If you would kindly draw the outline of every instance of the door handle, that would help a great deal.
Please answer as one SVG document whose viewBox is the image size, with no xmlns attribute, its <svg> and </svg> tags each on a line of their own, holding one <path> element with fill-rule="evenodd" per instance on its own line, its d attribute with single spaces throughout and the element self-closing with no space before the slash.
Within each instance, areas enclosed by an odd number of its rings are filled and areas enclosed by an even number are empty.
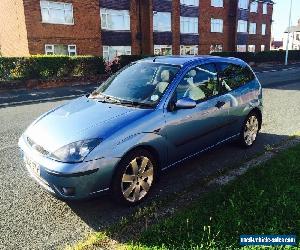
<svg viewBox="0 0 300 250">
<path fill-rule="evenodd" d="M 225 105 L 226 103 L 223 101 L 218 101 L 215 106 L 216 107 L 219 109 Z"/>
</svg>

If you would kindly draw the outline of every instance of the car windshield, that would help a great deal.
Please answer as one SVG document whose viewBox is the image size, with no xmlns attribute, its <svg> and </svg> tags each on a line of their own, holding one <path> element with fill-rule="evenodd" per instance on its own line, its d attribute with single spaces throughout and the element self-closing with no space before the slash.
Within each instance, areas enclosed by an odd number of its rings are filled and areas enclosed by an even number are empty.
<svg viewBox="0 0 300 250">
<path fill-rule="evenodd" d="M 177 66 L 155 63 L 143 62 L 139 62 L 126 67 L 112 76 L 90 95 L 90 98 L 94 98 L 104 102 L 113 102 L 117 104 L 154 107 L 158 103 L 166 89 L 172 81 L 181 67 Z"/>
</svg>

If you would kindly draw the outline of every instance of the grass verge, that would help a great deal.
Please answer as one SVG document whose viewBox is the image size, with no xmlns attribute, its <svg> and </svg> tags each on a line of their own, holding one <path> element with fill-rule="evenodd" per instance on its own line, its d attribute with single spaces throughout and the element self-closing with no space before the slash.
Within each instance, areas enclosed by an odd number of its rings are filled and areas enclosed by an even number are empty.
<svg viewBox="0 0 300 250">
<path fill-rule="evenodd" d="M 175 208 L 169 205 L 161 211 L 163 204 L 157 203 L 139 209 L 132 218 L 123 218 L 120 222 L 101 232 L 93 233 L 84 240 L 72 246 L 68 246 L 64 249 L 73 250 L 112 249 L 212 249 L 239 248 L 238 241 L 240 234 L 266 234 L 295 233 L 299 238 L 300 218 L 299 204 L 300 190 L 299 182 L 300 172 L 300 145 L 281 153 L 274 151 L 278 155 L 266 163 L 252 169 L 236 180 L 212 192 L 210 188 L 206 194 L 199 198 L 199 194 L 194 197 L 195 202 L 190 205 L 192 190 L 186 193 L 180 194 Z M 171 209 L 171 213 L 167 212 Z"/>
<path fill-rule="evenodd" d="M 280 154 L 266 163 L 250 170 L 244 175 L 231 183 L 205 195 L 190 206 L 142 232 L 138 240 L 130 243 L 124 244 L 121 248 L 128 249 L 214 249 L 239 248 L 239 236 L 242 234 L 296 234 L 299 238 L 300 232 L 300 146 L 299 145 Z M 300 247 L 299 241 L 297 246 Z"/>
</svg>

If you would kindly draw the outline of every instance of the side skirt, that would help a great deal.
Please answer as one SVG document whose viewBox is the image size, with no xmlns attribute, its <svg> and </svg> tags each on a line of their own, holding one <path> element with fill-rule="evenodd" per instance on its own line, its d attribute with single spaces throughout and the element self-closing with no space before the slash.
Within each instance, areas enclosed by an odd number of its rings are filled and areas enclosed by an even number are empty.
<svg viewBox="0 0 300 250">
<path fill-rule="evenodd" d="M 179 163 L 196 156 L 200 154 L 201 153 L 205 152 L 219 145 L 224 143 L 237 137 L 241 135 L 240 134 L 239 132 L 238 134 L 234 135 L 219 142 L 200 151 L 196 153 L 190 155 L 169 165 L 161 169 L 163 171 L 164 171 L 175 165 L 177 165 Z"/>
</svg>

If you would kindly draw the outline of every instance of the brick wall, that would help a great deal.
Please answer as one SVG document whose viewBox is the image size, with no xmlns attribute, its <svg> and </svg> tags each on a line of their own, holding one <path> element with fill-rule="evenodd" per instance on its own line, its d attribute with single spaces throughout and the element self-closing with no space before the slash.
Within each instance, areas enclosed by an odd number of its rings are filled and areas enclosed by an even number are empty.
<svg viewBox="0 0 300 250">
<path fill-rule="evenodd" d="M 62 2 L 72 2 L 73 4 L 74 25 L 47 24 L 42 22 L 42 20 L 39 0 L 23 0 L 25 9 L 25 17 L 28 35 L 28 41 L 30 54 L 44 54 L 45 50 L 44 48 L 45 44 L 75 44 L 77 47 L 77 51 L 78 55 L 102 55 L 102 48 L 100 34 L 100 15 L 99 0 L 72 0 L 74 1 L 66 0 L 55 0 Z"/>
<path fill-rule="evenodd" d="M 74 13 L 74 25 L 45 24 L 42 20 L 39 0 L 0 0 L 0 48 L 3 55 L 11 55 L 45 54 L 45 44 L 76 44 L 78 55 L 102 55 L 102 43 L 106 45 L 132 45 L 132 54 L 153 54 L 153 44 L 172 44 L 173 54 L 180 54 L 180 44 L 199 44 L 199 54 L 209 54 L 211 44 L 223 44 L 223 51 L 233 51 L 239 39 L 245 39 L 247 44 L 256 45 L 256 51 L 260 51 L 260 45 L 264 44 L 267 51 L 270 47 L 273 5 L 268 4 L 268 15 L 262 15 L 262 2 L 259 2 L 258 13 L 249 13 L 249 11 L 237 11 L 237 0 L 224 0 L 224 8 L 211 7 L 211 0 L 201 0 L 199 8 L 180 5 L 180 0 L 167 1 L 151 0 L 122 0 L 118 1 L 112 0 L 55 0 L 63 2 L 72 2 Z M 100 6 L 108 8 L 123 9 L 130 9 L 131 27 L 131 32 L 111 32 L 101 31 Z M 153 10 L 160 11 L 172 11 L 172 32 L 153 32 Z M 180 34 L 180 15 L 187 16 L 199 16 L 199 36 L 187 34 Z M 257 34 L 245 37 L 241 34 L 236 34 L 238 15 L 244 16 L 248 21 L 257 23 Z M 211 18 L 218 18 L 223 19 L 223 33 L 211 33 Z M 261 23 L 267 24 L 266 35 L 261 35 Z"/>
<path fill-rule="evenodd" d="M 173 0 L 172 3 L 172 53 L 175 54 L 180 54 L 180 0 Z"/>
<path fill-rule="evenodd" d="M 208 54 L 210 51 L 210 46 L 213 44 L 219 44 L 223 45 L 223 51 L 232 51 L 235 38 L 235 32 L 236 23 L 235 19 L 236 9 L 236 0 L 224 0 L 224 7 L 220 8 L 212 7 L 211 4 L 211 0 L 207 1 L 200 1 L 199 16 L 200 16 L 199 33 L 200 45 L 199 50 L 199 54 Z M 223 19 L 223 33 L 219 33 L 211 32 L 211 18 L 219 19 Z"/>
<path fill-rule="evenodd" d="M 141 23 L 141 50 L 142 54 L 150 55 L 153 54 L 154 47 L 153 28 L 153 4 L 152 0 L 138 0 L 140 1 Z"/>
<path fill-rule="evenodd" d="M 259 2 L 258 5 L 258 13 L 250 13 L 249 20 L 249 22 L 252 22 L 257 24 L 256 29 L 256 34 L 249 34 L 249 38 L 248 43 L 250 45 L 255 45 L 256 49 L 256 53 L 257 52 L 261 50 L 261 45 L 265 45 L 265 50 L 270 50 L 271 34 L 272 17 L 273 11 L 273 5 L 268 4 L 268 8 L 267 15 L 263 15 L 263 3 Z M 262 36 L 262 23 L 266 24 L 266 35 Z"/>
<path fill-rule="evenodd" d="M 22 0 L 0 0 L 0 53 L 4 56 L 20 56 L 29 55 L 27 39 L 27 35 L 25 23 L 24 10 L 23 4 Z"/>
</svg>

